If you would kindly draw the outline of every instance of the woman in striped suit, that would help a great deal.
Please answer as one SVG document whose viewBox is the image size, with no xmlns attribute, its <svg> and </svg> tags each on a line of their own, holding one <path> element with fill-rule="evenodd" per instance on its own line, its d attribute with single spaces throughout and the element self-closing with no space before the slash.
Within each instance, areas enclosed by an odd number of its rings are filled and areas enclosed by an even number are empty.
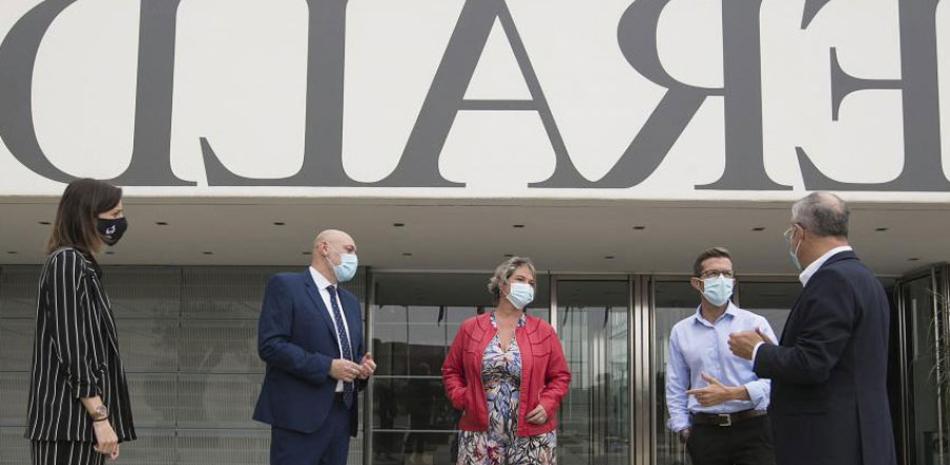
<svg viewBox="0 0 950 465">
<path fill-rule="evenodd" d="M 108 298 L 102 286 L 102 272 L 94 257 L 105 247 L 117 243 L 128 226 L 123 213 L 122 190 L 99 180 L 80 179 L 68 185 L 60 202 L 48 247 L 49 255 L 40 278 L 26 438 L 31 440 L 32 464 L 39 465 L 102 464 L 105 457 L 119 458 L 119 443 L 135 439 L 127 383 L 119 353 L 116 329 Z"/>
</svg>

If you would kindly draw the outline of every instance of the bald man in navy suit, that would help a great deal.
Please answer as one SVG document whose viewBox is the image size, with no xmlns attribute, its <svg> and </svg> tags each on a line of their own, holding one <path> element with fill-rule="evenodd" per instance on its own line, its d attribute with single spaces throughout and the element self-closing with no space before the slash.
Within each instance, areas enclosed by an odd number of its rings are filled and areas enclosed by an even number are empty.
<svg viewBox="0 0 950 465">
<path fill-rule="evenodd" d="M 738 356 L 753 361 L 753 368 L 758 377 L 771 379 L 771 401 L 768 413 L 772 423 L 777 465 L 896 465 L 896 454 L 886 386 L 890 308 L 887 296 L 879 280 L 861 262 L 848 243 L 849 211 L 844 201 L 830 193 L 815 193 L 795 203 L 792 212 L 792 224 L 785 234 L 792 260 L 801 271 L 800 279 L 804 289 L 793 306 L 778 346 L 755 331 L 731 334 L 729 347 Z"/>
<path fill-rule="evenodd" d="M 362 327 L 361 306 L 357 298 L 338 284 L 354 278 L 358 265 L 355 241 L 343 231 L 329 230 L 320 233 L 314 241 L 312 266 L 300 273 L 282 273 L 274 276 L 267 285 L 258 328 L 259 355 L 266 364 L 266 373 L 253 419 L 272 425 L 271 465 L 346 465 L 350 438 L 358 432 L 358 392 L 376 369 L 370 353 L 365 353 Z"/>
</svg>

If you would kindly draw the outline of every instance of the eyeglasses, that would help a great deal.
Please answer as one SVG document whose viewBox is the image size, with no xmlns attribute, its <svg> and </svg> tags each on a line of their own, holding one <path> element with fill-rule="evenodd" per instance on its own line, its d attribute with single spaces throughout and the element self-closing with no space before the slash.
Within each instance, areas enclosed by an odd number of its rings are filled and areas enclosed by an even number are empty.
<svg viewBox="0 0 950 465">
<path fill-rule="evenodd" d="M 805 227 L 798 223 L 793 223 L 783 234 L 784 238 L 788 241 L 790 241 L 794 235 L 794 231 L 796 226 L 800 227 L 804 231 Z"/>
<path fill-rule="evenodd" d="M 702 279 L 706 279 L 714 277 L 721 276 L 720 275 L 728 279 L 734 278 L 734 273 L 730 270 L 708 270 L 703 272 L 700 276 Z"/>
</svg>

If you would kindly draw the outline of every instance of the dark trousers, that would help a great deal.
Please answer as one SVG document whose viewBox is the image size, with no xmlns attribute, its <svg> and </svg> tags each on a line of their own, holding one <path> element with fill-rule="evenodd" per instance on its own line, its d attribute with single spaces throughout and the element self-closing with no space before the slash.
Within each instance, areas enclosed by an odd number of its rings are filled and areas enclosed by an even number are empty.
<svg viewBox="0 0 950 465">
<path fill-rule="evenodd" d="M 774 465 L 775 461 L 771 430 L 771 426 L 767 416 L 761 416 L 736 423 L 731 426 L 699 425 L 693 426 L 686 447 L 692 461 L 693 465 Z"/>
<path fill-rule="evenodd" d="M 105 456 L 95 451 L 93 443 L 66 441 L 31 441 L 31 463 L 34 465 L 99 465 L 103 464 Z"/>
<path fill-rule="evenodd" d="M 340 399 L 335 399 L 334 404 L 322 426 L 314 433 L 303 433 L 276 427 L 272 427 L 272 439 L 270 453 L 271 465 L 346 465 L 350 438 L 351 411 L 345 408 Z"/>
</svg>

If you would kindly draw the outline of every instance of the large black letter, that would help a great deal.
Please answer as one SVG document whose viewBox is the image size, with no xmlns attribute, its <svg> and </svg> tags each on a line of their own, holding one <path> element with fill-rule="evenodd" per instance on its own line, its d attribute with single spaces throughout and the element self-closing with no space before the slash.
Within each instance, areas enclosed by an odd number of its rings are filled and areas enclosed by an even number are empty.
<svg viewBox="0 0 950 465">
<path fill-rule="evenodd" d="M 695 186 L 700 189 L 745 190 L 792 190 L 791 186 L 780 185 L 769 177 L 764 166 L 760 31 L 760 13 L 762 0 L 746 0 L 742 1 L 724 0 L 722 4 L 722 24 L 723 34 L 725 151 L 726 163 L 724 173 L 720 179 L 712 184 Z"/>
<path fill-rule="evenodd" d="M 76 0 L 55 1 L 48 0 L 36 6 L 15 23 L 0 46 L 0 136 L 14 157 L 30 170 L 48 179 L 60 182 L 68 182 L 75 178 L 53 165 L 44 154 L 38 142 L 33 121 L 32 100 L 32 85 L 34 68 L 38 49 L 43 37 L 54 19 Z"/>
<path fill-rule="evenodd" d="M 177 178 L 171 171 L 169 155 L 175 16 L 179 0 L 143 0 L 141 12 L 141 35 L 133 154 L 129 168 L 112 182 L 128 185 L 194 185 Z M 15 158 L 29 169 L 46 178 L 60 182 L 68 182 L 75 178 L 52 165 L 44 154 L 38 142 L 33 121 L 32 98 L 33 73 L 38 49 L 43 38 L 55 18 L 77 0 L 46 0 L 32 9 L 14 25 L 0 47 L 0 135 Z"/>
<path fill-rule="evenodd" d="M 505 0 L 470 0 L 466 2 L 398 166 L 391 174 L 377 185 L 393 187 L 456 187 L 464 184 L 450 182 L 442 177 L 438 168 L 439 157 L 452 126 L 459 111 L 537 111 L 551 141 L 555 153 L 557 166 L 566 165 L 574 169 L 561 136 Z M 465 95 L 496 19 L 502 25 L 531 95 L 532 100 L 465 100 Z"/>
<path fill-rule="evenodd" d="M 889 182 L 879 183 L 851 183 L 836 181 L 825 176 L 812 162 L 803 148 L 796 147 L 806 189 L 813 190 L 941 191 L 950 190 L 950 183 L 944 175 L 942 167 L 938 80 L 938 70 L 935 13 L 939 0 L 899 0 L 899 4 L 902 79 L 885 80 L 856 78 L 843 71 L 838 61 L 837 48 L 832 48 L 830 54 L 832 77 L 832 120 L 837 121 L 842 101 L 853 92 L 870 89 L 893 89 L 902 91 L 903 102 L 904 166 L 899 176 Z M 806 21 L 802 21 L 802 28 L 806 28 L 812 18 L 828 0 L 806 2 Z"/>
<path fill-rule="evenodd" d="M 667 73 L 659 60 L 656 35 L 659 17 L 669 0 L 639 0 L 631 5 L 620 20 L 618 38 L 622 53 L 638 72 L 655 83 L 668 89 L 660 103 L 614 167 L 596 183 L 590 183 L 574 173 L 558 172 L 543 186 L 548 187 L 579 187 L 628 188 L 640 184 L 655 171 L 706 99 L 713 96 L 724 96 L 725 109 L 726 165 L 722 178 L 713 184 L 696 187 L 703 189 L 764 190 L 790 189 L 771 180 L 764 169 L 762 137 L 760 52 L 759 45 L 759 15 L 761 0 L 724 1 L 722 17 L 724 42 L 724 88 L 704 88 L 679 82 Z"/>
<path fill-rule="evenodd" d="M 293 176 L 280 179 L 262 179 L 242 177 L 233 173 L 221 163 L 206 138 L 200 138 L 209 186 L 318 186 L 337 187 L 367 185 L 350 179 L 343 169 L 342 155 L 346 16 L 347 0 L 307 0 L 309 8 L 308 68 L 306 106 L 306 125 L 304 159 L 301 169 Z"/>
<path fill-rule="evenodd" d="M 171 168 L 170 155 L 173 97 L 176 26 L 177 11 L 181 0 L 142 0 L 140 16 L 140 30 L 134 139 L 131 163 L 125 172 L 112 181 L 117 184 L 134 185 L 190 186 L 197 183 L 184 181 L 175 176 Z"/>
</svg>

